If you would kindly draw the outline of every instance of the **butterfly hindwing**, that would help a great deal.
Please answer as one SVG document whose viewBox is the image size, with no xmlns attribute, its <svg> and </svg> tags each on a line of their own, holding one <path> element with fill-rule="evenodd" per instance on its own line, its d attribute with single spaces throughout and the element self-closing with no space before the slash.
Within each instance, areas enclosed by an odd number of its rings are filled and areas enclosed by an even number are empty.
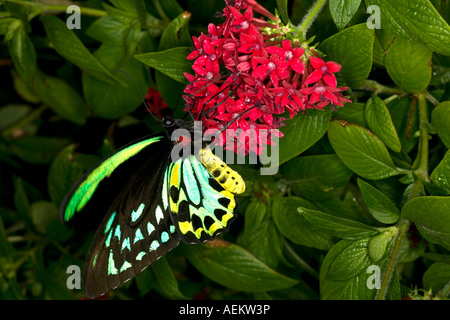
<svg viewBox="0 0 450 320">
<path fill-rule="evenodd" d="M 201 243 L 208 240 L 212 240 L 219 233 L 228 231 L 230 224 L 237 216 L 237 207 L 234 195 L 219 184 L 211 174 L 195 156 L 190 156 L 170 164 L 166 171 L 164 185 L 167 185 L 169 204 L 172 220 L 180 235 L 182 240 L 187 244 L 194 243 Z"/>
</svg>

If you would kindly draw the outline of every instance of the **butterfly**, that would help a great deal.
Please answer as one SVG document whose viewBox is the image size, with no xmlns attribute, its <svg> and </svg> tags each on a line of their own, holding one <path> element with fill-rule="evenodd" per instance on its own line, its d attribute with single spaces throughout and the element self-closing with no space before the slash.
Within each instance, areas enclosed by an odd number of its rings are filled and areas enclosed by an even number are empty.
<svg viewBox="0 0 450 320">
<path fill-rule="evenodd" d="M 236 219 L 238 204 L 234 196 L 245 191 L 245 183 L 241 176 L 219 158 L 204 144 L 198 153 L 172 159 L 171 152 L 180 143 L 190 142 L 194 130 L 191 122 L 173 118 L 172 112 L 165 112 L 162 122 L 165 130 L 163 134 L 141 138 L 118 150 L 103 160 L 81 178 L 63 200 L 60 212 L 61 222 L 81 227 L 98 224 L 85 264 L 83 279 L 85 296 L 89 298 L 97 297 L 125 283 L 179 244 L 180 240 L 187 244 L 199 244 L 215 238 L 217 234 L 229 231 L 231 222 Z M 171 140 L 172 133 L 179 128 L 188 130 L 189 135 L 183 135 L 176 141 Z"/>
</svg>

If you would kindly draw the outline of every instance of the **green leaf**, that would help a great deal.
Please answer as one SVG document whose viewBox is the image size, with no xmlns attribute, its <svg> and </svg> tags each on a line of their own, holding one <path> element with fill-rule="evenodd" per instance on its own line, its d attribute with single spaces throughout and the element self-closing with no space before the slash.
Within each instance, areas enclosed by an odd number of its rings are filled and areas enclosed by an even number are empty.
<svg viewBox="0 0 450 320">
<path fill-rule="evenodd" d="M 33 224 L 37 231 L 43 234 L 46 234 L 48 226 L 50 222 L 58 219 L 58 209 L 53 202 L 46 201 L 40 201 L 34 202 L 31 206 L 30 210 L 31 218 Z"/>
<path fill-rule="evenodd" d="M 306 209 L 306 208 L 301 207 L 297 210 L 304 218 L 314 226 L 319 229 L 325 231 L 334 236 L 345 239 L 354 240 L 369 237 L 378 233 L 376 229 L 362 223 L 347 219 L 342 218 L 318 211 Z"/>
<path fill-rule="evenodd" d="M 450 149 L 450 101 L 444 101 L 437 106 L 433 111 L 431 117 L 432 121 L 432 125 L 434 126 L 437 133 L 440 138 L 446 147 Z"/>
<path fill-rule="evenodd" d="M 441 162 L 438 165 L 433 171 L 431 175 L 430 174 L 430 178 L 436 186 L 449 190 L 450 190 L 450 150 L 448 150 Z"/>
<path fill-rule="evenodd" d="M 374 265 L 375 269 L 379 268 L 379 272 L 378 277 L 381 277 L 385 268 L 388 258 L 386 257 L 375 264 L 370 258 L 368 249 L 370 238 L 355 241 L 343 240 L 336 244 L 326 255 L 321 267 L 319 276 L 320 282 L 320 291 L 321 299 L 328 300 L 370 300 L 375 299 L 376 289 L 368 286 L 374 282 L 373 277 L 377 278 L 376 272 L 367 268 Z M 386 297 L 389 299 L 400 299 L 400 291 L 399 278 L 395 269 Z"/>
<path fill-rule="evenodd" d="M 150 267 L 141 272 L 135 279 L 136 283 L 141 297 L 147 294 L 148 293 L 155 287 L 156 283 L 156 278 L 155 274 Z"/>
<path fill-rule="evenodd" d="M 360 5 L 361 0 L 330 0 L 329 5 L 330 12 L 334 22 L 339 30 L 342 30 L 352 18 L 357 11 Z"/>
<path fill-rule="evenodd" d="M 296 285 L 298 281 L 290 278 L 275 271 L 267 266 L 240 246 L 219 240 L 212 243 L 207 243 L 201 246 L 185 246 L 188 259 L 194 266 L 199 271 L 208 278 L 228 288 L 245 292 L 260 292 L 283 289 Z"/>
<path fill-rule="evenodd" d="M 31 84 L 27 84 L 18 74 L 17 72 L 13 71 L 12 70 L 11 74 L 13 78 L 14 88 L 19 96 L 28 102 L 35 104 L 41 102 L 40 98 L 37 96 L 32 87 Z"/>
<path fill-rule="evenodd" d="M 432 51 L 425 47 L 417 43 L 399 38 L 398 37 L 390 47 L 385 58 L 385 66 L 388 73 L 397 86 L 406 91 L 416 93 L 425 89 L 428 85 L 431 79 L 431 65 Z"/>
<path fill-rule="evenodd" d="M 346 299 L 372 299 L 375 293 L 374 291 L 368 289 L 366 283 L 368 275 L 365 271 L 370 264 L 370 259 L 368 255 L 367 249 L 369 238 L 356 241 L 343 240 L 336 244 L 326 255 L 321 267 L 319 276 L 320 282 L 320 291 L 321 299 L 325 300 Z"/>
<path fill-rule="evenodd" d="M 423 283 L 424 289 L 431 289 L 434 294 L 438 293 L 441 290 L 450 285 L 450 265 L 446 263 L 436 262 L 429 267 L 426 271 L 423 276 Z M 446 294 L 447 298 L 450 292 L 447 288 Z"/>
<path fill-rule="evenodd" d="M 364 23 L 347 28 L 332 36 L 323 41 L 319 47 L 319 49 L 327 54 L 326 60 L 330 60 L 335 61 L 342 65 L 340 73 L 350 87 L 354 88 L 358 88 L 367 77 L 368 77 L 372 67 L 372 60 L 374 36 L 374 31 L 367 28 L 367 25 Z"/>
<path fill-rule="evenodd" d="M 347 280 L 356 276 L 364 270 L 370 265 L 370 261 L 368 253 L 368 243 L 372 239 L 366 238 L 351 242 L 344 248 L 340 252 L 331 262 L 330 260 L 329 268 L 327 274 L 327 279 L 334 280 Z M 323 263 L 325 264 L 325 260 Z"/>
<path fill-rule="evenodd" d="M 183 12 L 172 20 L 166 28 L 165 28 L 160 40 L 159 43 L 158 51 L 162 51 L 173 48 L 178 47 L 186 47 L 192 45 L 192 40 L 190 36 L 189 31 L 188 25 L 191 16 L 189 12 Z"/>
<path fill-rule="evenodd" d="M 151 265 L 152 271 L 154 272 L 156 280 L 156 289 L 160 294 L 169 299 L 187 299 L 180 291 L 178 287 L 178 283 L 166 258 L 162 257 Z"/>
<path fill-rule="evenodd" d="M 358 178 L 357 182 L 362 194 L 364 200 L 369 210 L 375 219 L 383 223 L 392 224 L 396 222 L 399 218 L 400 212 L 394 204 L 381 192 L 369 184 Z"/>
<path fill-rule="evenodd" d="M 14 203 L 15 208 L 20 217 L 28 224 L 31 223 L 30 214 L 30 206 L 28 198 L 24 188 L 23 183 L 21 178 L 17 178 L 15 182 L 15 188 L 13 197 Z"/>
<path fill-rule="evenodd" d="M 184 11 L 182 7 L 178 4 L 177 0 L 158 0 L 159 3 L 167 15 L 169 19 L 174 19 L 178 16 Z"/>
<path fill-rule="evenodd" d="M 15 104 L 11 104 L 0 107 L 0 130 L 3 130 L 13 125 L 26 116 L 31 112 L 31 108 L 27 105 Z"/>
<path fill-rule="evenodd" d="M 20 139 L 11 141 L 11 150 L 19 157 L 23 160 L 30 163 L 35 164 L 45 164 L 50 163 L 57 154 L 61 151 L 64 146 L 66 142 L 60 139 L 51 137 L 25 137 Z"/>
<path fill-rule="evenodd" d="M 274 221 L 277 227 L 284 236 L 294 243 L 305 246 L 322 250 L 329 250 L 333 244 L 331 236 L 325 232 L 322 231 L 306 220 L 304 216 L 298 213 L 297 208 L 304 207 L 314 210 L 315 208 L 312 204 L 305 200 L 294 196 L 279 198 L 277 196 L 274 200 L 274 205 L 277 209 L 272 212 Z"/>
<path fill-rule="evenodd" d="M 247 207 L 244 216 L 244 228 L 237 240 L 237 243 L 246 249 L 269 267 L 274 268 L 278 265 L 282 253 L 283 241 L 280 233 L 275 226 L 272 218 L 267 209 L 267 204 L 262 202 L 257 198 L 253 198 Z"/>
<path fill-rule="evenodd" d="M 352 172 L 344 165 L 337 155 L 333 154 L 331 155 L 325 155 L 303 156 L 295 158 L 284 164 L 281 168 L 281 173 L 285 175 L 287 181 L 292 187 L 296 194 L 301 195 L 309 199 L 321 199 L 329 197 L 331 192 L 346 185 L 352 176 Z"/>
<path fill-rule="evenodd" d="M 373 262 L 377 262 L 381 260 L 387 251 L 388 245 L 397 231 L 397 228 L 393 228 L 373 237 L 370 239 L 368 247 L 368 252 L 369 256 Z"/>
<path fill-rule="evenodd" d="M 338 119 L 343 120 L 354 123 L 361 126 L 366 127 L 366 122 L 364 109 L 366 104 L 355 102 L 351 103 L 344 103 L 344 107 L 339 109 L 335 112 L 333 112 L 332 117 L 334 119 Z"/>
<path fill-rule="evenodd" d="M 388 109 L 382 100 L 378 96 L 374 95 L 367 102 L 365 106 L 365 118 L 367 122 L 369 129 L 374 133 L 384 142 L 387 147 L 396 152 L 401 152 L 401 143 L 398 136 L 390 114 Z"/>
<path fill-rule="evenodd" d="M 139 28 L 139 24 L 137 23 L 137 19 L 124 20 L 117 17 L 108 15 L 97 19 L 94 23 L 90 25 L 86 32 L 89 36 L 101 42 L 116 44 L 122 44 L 126 41 L 130 31 L 132 28 L 137 27 Z"/>
<path fill-rule="evenodd" d="M 78 67 L 86 73 L 101 81 L 111 84 L 117 83 L 114 77 L 90 52 L 75 34 L 72 30 L 68 29 L 65 23 L 55 16 L 49 15 L 42 15 L 40 18 L 44 25 L 48 37 L 56 51 L 63 57 Z"/>
<path fill-rule="evenodd" d="M 87 113 L 84 102 L 79 93 L 66 82 L 56 77 L 49 76 L 38 70 L 37 71 L 33 80 L 33 87 L 36 94 L 40 99 L 44 103 L 51 108 L 54 112 L 75 123 L 80 125 L 86 123 Z"/>
<path fill-rule="evenodd" d="M 277 0 L 277 3 L 278 11 L 280 15 L 283 22 L 287 25 L 290 21 L 288 11 L 288 0 Z"/>
<path fill-rule="evenodd" d="M 415 0 L 398 0 L 394 1 L 374 0 L 365 0 L 367 7 L 371 5 L 376 5 L 380 8 L 381 28 L 385 29 L 395 36 L 401 37 L 407 40 L 415 40 L 424 44 L 433 51 L 446 55 L 450 55 L 450 28 L 446 21 L 442 18 L 438 12 L 429 1 Z"/>
<path fill-rule="evenodd" d="M 373 52 L 373 61 L 377 64 L 383 66 L 385 65 L 385 55 L 393 41 L 394 37 L 393 35 L 385 30 L 381 29 L 377 29 L 376 31 L 375 29 L 375 38 Z"/>
<path fill-rule="evenodd" d="M 22 22 L 15 29 L 12 38 L 9 40 L 8 45 L 9 52 L 15 68 L 20 77 L 26 81 L 24 82 L 30 83 L 34 73 L 36 69 L 36 52 L 34 46 L 29 37 Z"/>
<path fill-rule="evenodd" d="M 146 65 L 157 70 L 175 80 L 181 83 L 188 83 L 188 81 L 184 75 L 184 73 L 192 73 L 192 62 L 186 59 L 187 55 L 191 52 L 191 49 L 187 47 L 176 47 L 165 51 L 153 52 L 135 55 L 136 60 L 137 59 Z M 170 60 L 167 59 L 170 57 Z"/>
<path fill-rule="evenodd" d="M 407 96 L 408 97 L 399 98 L 394 100 L 387 104 L 389 110 L 394 124 L 400 140 L 402 145 L 402 150 L 404 153 L 408 153 L 418 144 L 419 138 L 415 136 L 415 132 L 419 130 L 419 118 L 418 109 L 415 105 L 415 103 L 412 98 Z"/>
<path fill-rule="evenodd" d="M 309 109 L 305 115 L 301 114 L 296 115 L 293 119 L 286 121 L 286 126 L 282 127 L 281 131 L 285 136 L 279 140 L 279 165 L 280 165 L 297 156 L 306 150 L 319 140 L 326 132 L 331 116 L 331 112 L 327 111 L 310 110 Z M 273 154 L 270 151 L 269 154 Z"/>
<path fill-rule="evenodd" d="M 179 47 L 188 47 L 192 46 L 192 41 L 189 32 L 188 23 L 190 19 L 190 14 L 182 13 L 172 20 L 169 25 L 165 28 L 163 33 L 159 42 L 158 50 L 159 52 Z M 157 70 L 155 73 L 155 79 L 160 93 L 163 99 L 171 108 L 175 110 L 175 117 L 180 117 L 184 116 L 183 108 L 179 108 L 182 93 L 185 89 L 186 79 L 179 79 L 184 82 L 180 82 Z M 187 55 L 179 58 L 177 63 L 187 63 Z M 174 61 L 170 60 L 166 64 L 165 69 L 167 66 Z M 193 72 L 190 68 L 188 72 Z"/>
<path fill-rule="evenodd" d="M 329 124 L 328 135 L 331 145 L 343 162 L 355 173 L 367 179 L 376 180 L 399 174 L 385 146 L 381 140 L 365 128 L 353 124 L 347 123 L 343 124 L 338 121 L 334 120 Z"/>
<path fill-rule="evenodd" d="M 107 119 L 115 119 L 123 115 L 133 111 L 143 103 L 138 92 L 145 93 L 149 87 L 147 86 L 148 78 L 144 67 L 136 60 L 131 58 L 123 64 L 117 65 L 120 61 L 115 61 L 114 57 L 123 54 L 123 47 L 115 45 L 104 45 L 96 52 L 95 56 L 110 70 L 119 69 L 127 73 L 131 78 L 121 72 L 117 72 L 117 77 L 121 82 L 112 85 L 98 80 L 86 73 L 83 73 L 82 80 L 84 93 L 86 100 L 96 114 Z"/>
<path fill-rule="evenodd" d="M 419 197 L 409 201 L 404 205 L 401 212 L 401 216 L 406 219 L 413 221 L 416 225 L 423 237 L 429 241 L 429 242 L 439 244 L 450 250 L 450 215 L 448 214 L 450 211 L 450 197 L 423 196 L 425 197 Z"/>
</svg>

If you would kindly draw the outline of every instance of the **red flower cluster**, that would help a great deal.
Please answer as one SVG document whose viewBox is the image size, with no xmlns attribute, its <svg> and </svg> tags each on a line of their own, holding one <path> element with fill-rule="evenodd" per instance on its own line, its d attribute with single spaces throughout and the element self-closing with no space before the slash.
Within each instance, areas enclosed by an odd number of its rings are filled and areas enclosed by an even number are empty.
<svg viewBox="0 0 450 320">
<path fill-rule="evenodd" d="M 332 107 L 343 106 L 343 101 L 350 101 L 342 96 L 341 92 L 348 88 L 338 88 L 334 73 L 338 72 L 342 66 L 334 62 L 326 62 L 319 58 L 317 52 L 305 44 L 301 46 L 298 40 L 290 40 L 286 38 L 287 27 L 283 26 L 280 20 L 269 12 L 254 0 L 225 0 L 227 5 L 223 10 L 224 22 L 219 25 L 209 24 L 207 34 L 202 34 L 198 37 L 193 37 L 194 49 L 187 59 L 194 60 L 193 67 L 195 75 L 185 74 L 190 83 L 185 90 L 185 99 L 187 108 L 198 119 L 202 119 L 204 130 L 211 129 L 221 132 L 220 143 L 226 149 L 232 149 L 244 155 L 253 150 L 258 155 L 266 144 L 272 144 L 271 140 L 272 134 L 283 136 L 278 130 L 266 130 L 279 128 L 285 119 L 279 116 L 288 111 L 291 118 L 299 111 L 303 112 L 308 108 L 321 109 L 330 103 Z M 240 139 L 236 134 L 230 135 L 225 129 L 242 129 L 241 134 L 246 135 L 247 139 Z M 255 12 L 268 17 L 268 21 L 254 16 Z M 245 132 L 254 129 L 251 135 Z"/>
</svg>

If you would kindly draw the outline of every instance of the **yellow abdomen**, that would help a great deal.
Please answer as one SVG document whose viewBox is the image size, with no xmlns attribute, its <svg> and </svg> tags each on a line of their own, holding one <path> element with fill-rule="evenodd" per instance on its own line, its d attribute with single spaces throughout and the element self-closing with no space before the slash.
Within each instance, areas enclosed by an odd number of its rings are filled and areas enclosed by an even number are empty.
<svg viewBox="0 0 450 320">
<path fill-rule="evenodd" d="M 235 171 L 230 168 L 226 163 L 222 161 L 219 157 L 215 156 L 209 148 L 201 149 L 200 154 L 202 163 L 205 167 L 218 182 L 227 190 L 232 193 L 237 194 L 242 194 L 245 190 L 245 183 L 242 177 Z"/>
</svg>

